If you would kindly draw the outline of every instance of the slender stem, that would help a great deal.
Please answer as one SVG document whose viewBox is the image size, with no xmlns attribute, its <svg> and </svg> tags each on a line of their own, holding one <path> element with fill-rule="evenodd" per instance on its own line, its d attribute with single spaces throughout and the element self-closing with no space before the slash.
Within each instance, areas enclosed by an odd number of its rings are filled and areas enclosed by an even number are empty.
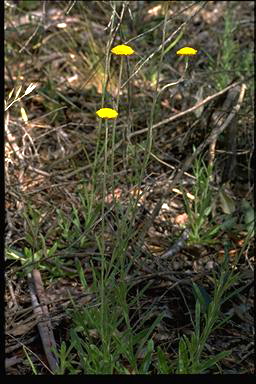
<svg viewBox="0 0 256 384">
<path fill-rule="evenodd" d="M 108 121 L 106 118 L 105 123 L 105 131 L 104 154 L 104 162 L 103 177 L 102 200 L 102 212 L 101 216 L 102 230 L 101 255 L 101 281 L 100 285 L 101 297 L 101 318 L 102 336 L 104 339 L 105 333 L 104 317 L 105 309 L 105 284 L 104 282 L 106 265 L 105 262 L 105 243 L 104 239 L 105 225 L 105 211 L 104 213 L 105 206 L 105 202 L 107 187 L 106 177 L 107 173 L 108 148 Z M 104 345 L 104 340 L 103 343 Z"/>
<path fill-rule="evenodd" d="M 112 144 L 111 163 L 111 169 L 112 187 L 112 196 L 114 200 L 114 191 L 115 187 L 114 182 L 114 158 L 115 144 L 115 140 L 116 126 L 117 120 L 115 119 L 113 123 L 112 138 Z M 121 81 L 123 68 L 123 56 L 121 56 L 120 70 L 119 73 L 118 89 L 117 96 L 117 104 L 116 109 L 118 110 L 120 98 Z"/>
<path fill-rule="evenodd" d="M 104 152 L 104 160 L 103 179 L 103 183 L 102 202 L 102 233 L 104 236 L 104 231 L 105 221 L 104 216 L 105 218 L 104 211 L 105 206 L 106 190 L 107 190 L 106 183 L 107 166 L 108 150 L 108 122 L 106 118 L 105 123 L 105 133 Z"/>
</svg>

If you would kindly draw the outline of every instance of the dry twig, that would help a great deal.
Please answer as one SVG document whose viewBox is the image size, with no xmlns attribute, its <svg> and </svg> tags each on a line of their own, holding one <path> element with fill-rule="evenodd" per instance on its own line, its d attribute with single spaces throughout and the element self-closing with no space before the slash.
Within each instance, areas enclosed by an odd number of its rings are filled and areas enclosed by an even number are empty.
<svg viewBox="0 0 256 384">
<path fill-rule="evenodd" d="M 40 335 L 49 366 L 52 371 L 55 372 L 58 366 L 58 362 L 57 358 L 53 354 L 52 349 L 58 350 L 55 341 L 47 307 L 44 303 L 46 302 L 43 285 L 40 272 L 36 268 L 32 272 L 32 277 L 30 273 L 28 275 L 28 281 L 31 298 L 34 314 L 36 315 L 38 322 L 37 324 Z"/>
<path fill-rule="evenodd" d="M 176 254 L 183 248 L 184 248 L 185 244 L 189 237 L 190 231 L 187 227 L 183 232 L 179 239 L 165 252 L 160 256 L 161 259 L 165 259 L 171 257 Z"/>
</svg>

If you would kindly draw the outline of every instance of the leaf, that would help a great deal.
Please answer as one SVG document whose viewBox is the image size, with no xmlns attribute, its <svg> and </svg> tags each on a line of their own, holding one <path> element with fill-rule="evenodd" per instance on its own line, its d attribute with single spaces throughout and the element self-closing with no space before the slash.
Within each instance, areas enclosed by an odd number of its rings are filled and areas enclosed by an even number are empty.
<svg viewBox="0 0 256 384">
<path fill-rule="evenodd" d="M 8 100 L 10 100 L 13 94 L 14 90 L 14 87 L 10 92 L 8 96 Z"/>
<path fill-rule="evenodd" d="M 250 204 L 247 200 L 243 199 L 241 205 L 242 210 L 244 215 L 244 220 L 246 228 L 246 230 L 249 232 L 247 233 L 251 233 L 251 236 L 254 236 L 254 210 L 251 206 Z"/>
<path fill-rule="evenodd" d="M 20 110 L 23 121 L 26 123 L 28 122 L 28 118 L 25 110 L 22 106 L 20 109 Z"/>
<path fill-rule="evenodd" d="M 182 374 L 187 373 L 187 370 L 189 366 L 189 360 L 187 348 L 187 345 L 184 339 L 185 339 L 185 336 L 184 336 L 180 339 L 179 345 L 179 349 L 178 368 L 178 373 Z"/>
<path fill-rule="evenodd" d="M 199 367 L 198 373 L 203 373 L 209 368 L 213 366 L 218 362 L 229 356 L 231 352 L 229 351 L 221 351 L 221 352 L 216 355 L 217 356 L 210 357 L 206 360 L 201 363 Z"/>
<path fill-rule="evenodd" d="M 220 226 L 221 229 L 226 231 L 230 230 L 235 227 L 236 222 L 236 218 L 232 216 L 228 215 L 229 216 L 224 216 L 224 218 L 222 224 Z"/>
<path fill-rule="evenodd" d="M 235 209 L 236 209 L 234 200 L 226 193 L 223 187 L 222 187 L 219 192 L 220 202 L 221 207 L 223 212 L 226 214 L 230 214 L 234 213 Z"/>
<path fill-rule="evenodd" d="M 20 93 L 22 88 L 22 86 L 18 86 L 20 87 L 18 88 L 15 96 L 15 99 L 18 99 Z"/>
<path fill-rule="evenodd" d="M 152 339 L 149 339 L 147 343 L 146 353 L 142 363 L 142 369 L 141 367 L 142 373 L 144 373 L 145 374 L 149 372 L 149 368 L 152 361 L 152 356 L 154 348 L 154 343 Z"/>
<path fill-rule="evenodd" d="M 201 306 L 201 309 L 203 313 L 206 313 L 207 310 L 209 305 L 212 300 L 211 296 L 208 293 L 204 287 L 196 284 L 196 283 L 193 282 L 193 291 L 195 295 Z"/>
</svg>

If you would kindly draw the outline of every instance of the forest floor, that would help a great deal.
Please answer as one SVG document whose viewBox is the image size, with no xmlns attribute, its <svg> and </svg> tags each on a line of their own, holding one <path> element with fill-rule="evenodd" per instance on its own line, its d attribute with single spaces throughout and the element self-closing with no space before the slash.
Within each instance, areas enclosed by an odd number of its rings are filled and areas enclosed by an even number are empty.
<svg viewBox="0 0 256 384">
<path fill-rule="evenodd" d="M 254 145 L 254 2 L 217 1 L 213 2 L 76 2 L 5 1 L 5 207 L 7 224 L 5 246 L 5 283 L 6 374 L 51 374 L 56 361 L 65 361 L 57 373 L 234 373 L 254 373 L 254 203 L 253 199 L 255 154 Z M 125 42 L 134 48 L 136 54 L 123 58 L 109 54 L 108 48 Z M 101 121 L 95 114 L 103 106 L 119 109 L 117 120 Z M 199 51 L 187 61 L 175 52 L 186 45 Z M 45 347 L 48 341 L 64 354 L 56 360 Z M 46 316 L 48 335 L 43 335 L 40 317 Z M 84 363 L 82 353 L 90 357 Z"/>
</svg>

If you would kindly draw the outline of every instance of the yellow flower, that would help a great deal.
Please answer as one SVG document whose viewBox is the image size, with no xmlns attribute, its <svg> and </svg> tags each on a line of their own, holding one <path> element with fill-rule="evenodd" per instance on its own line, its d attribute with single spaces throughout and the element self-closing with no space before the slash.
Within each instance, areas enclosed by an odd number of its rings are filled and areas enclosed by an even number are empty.
<svg viewBox="0 0 256 384">
<path fill-rule="evenodd" d="M 135 52 L 134 51 L 130 46 L 126 45 L 122 45 L 124 44 L 120 45 L 115 46 L 117 47 L 112 48 L 111 52 L 117 55 L 131 55 Z"/>
<path fill-rule="evenodd" d="M 178 55 L 195 55 L 197 52 L 197 50 L 193 48 L 189 47 L 184 47 L 182 48 L 175 53 Z"/>
<path fill-rule="evenodd" d="M 113 119 L 117 117 L 118 116 L 118 112 L 116 110 L 109 108 L 102 108 L 97 111 L 96 112 L 96 113 L 100 118 L 105 119 Z"/>
</svg>

